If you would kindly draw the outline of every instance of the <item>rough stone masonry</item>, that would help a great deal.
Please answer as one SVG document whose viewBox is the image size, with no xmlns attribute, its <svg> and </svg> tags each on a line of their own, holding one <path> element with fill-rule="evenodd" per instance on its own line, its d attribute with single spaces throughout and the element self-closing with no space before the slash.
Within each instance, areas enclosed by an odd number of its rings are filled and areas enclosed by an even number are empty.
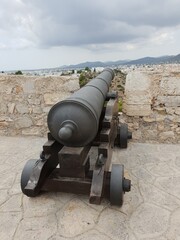
<svg viewBox="0 0 180 240">
<path fill-rule="evenodd" d="M 129 128 L 133 133 L 133 141 L 142 142 L 176 143 L 180 143 L 180 76 L 179 65 L 174 66 L 163 65 L 158 68 L 152 68 L 142 67 L 128 71 L 125 86 L 125 91 L 123 99 L 123 113 L 120 114 L 120 121 L 128 124 Z M 78 77 L 74 75 L 70 76 L 45 76 L 41 77 L 5 75 L 0 75 L 0 135 L 12 136 L 19 135 L 28 135 L 45 136 L 47 133 L 47 115 L 51 107 L 57 102 L 64 99 L 69 96 L 75 91 L 79 89 Z"/>
<path fill-rule="evenodd" d="M 52 76 L 42 77 L 16 76 L 10 75 L 1 75 L 0 78 L 0 134 L 8 136 L 23 135 L 31 135 L 42 136 L 46 135 L 47 131 L 47 115 L 50 109 L 55 103 L 64 99 L 71 95 L 71 93 L 79 89 L 79 85 L 77 77 L 70 76 L 56 77 Z"/>
<path fill-rule="evenodd" d="M 130 129 L 133 133 L 133 139 L 142 142 L 153 142 L 180 143 L 180 73 L 172 70 L 156 72 L 154 71 L 141 71 L 139 70 L 130 72 L 127 76 L 125 88 L 125 92 L 123 110 L 125 114 L 121 115 L 121 122 L 127 122 Z"/>
</svg>

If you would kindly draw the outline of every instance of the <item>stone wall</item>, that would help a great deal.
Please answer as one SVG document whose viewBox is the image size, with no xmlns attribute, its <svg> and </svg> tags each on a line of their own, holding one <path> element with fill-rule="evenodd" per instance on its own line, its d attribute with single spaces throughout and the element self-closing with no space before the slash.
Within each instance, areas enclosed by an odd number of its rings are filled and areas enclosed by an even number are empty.
<svg viewBox="0 0 180 240">
<path fill-rule="evenodd" d="M 117 75 L 112 85 L 112 90 L 117 90 L 120 85 L 120 91 L 124 90 L 124 83 L 125 87 L 124 96 L 120 94 L 123 99 L 123 113 L 120 114 L 120 122 L 126 122 L 133 133 L 133 141 L 141 142 L 180 143 L 180 74 L 179 65 L 167 67 L 165 64 L 157 68 L 150 68 L 145 67 L 136 69 L 129 68 L 127 73 L 126 82 L 123 77 Z M 77 76 L 53 76 L 37 77 L 5 75 L 0 75 L 0 135 L 30 135 L 45 136 L 47 133 L 47 115 L 51 107 L 57 102 L 64 99 L 70 95 L 75 91 L 79 89 L 79 82 Z"/>
<path fill-rule="evenodd" d="M 180 71 L 173 69 L 161 69 L 161 71 L 145 70 L 147 71 L 141 70 L 131 71 L 127 76 L 125 88 L 124 102 L 123 107 L 123 113 L 120 118 L 122 122 L 127 122 L 130 130 L 133 132 L 133 137 L 134 141 L 143 142 L 180 143 Z"/>
<path fill-rule="evenodd" d="M 78 78 L 74 76 L 68 77 L 37 77 L 21 76 L 5 75 L 1 75 L 0 78 L 0 135 L 32 135 L 43 136 L 47 134 L 47 115 L 52 105 L 61 100 L 62 100 L 70 95 L 79 88 Z"/>
</svg>

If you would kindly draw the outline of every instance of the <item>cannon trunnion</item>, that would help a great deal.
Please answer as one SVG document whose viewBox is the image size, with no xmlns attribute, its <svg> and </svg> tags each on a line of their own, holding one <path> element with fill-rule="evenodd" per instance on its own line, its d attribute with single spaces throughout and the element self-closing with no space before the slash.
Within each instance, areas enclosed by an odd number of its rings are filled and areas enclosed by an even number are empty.
<svg viewBox="0 0 180 240">
<path fill-rule="evenodd" d="M 29 197 L 34 197 L 43 191 L 52 191 L 69 192 L 77 194 L 88 194 L 90 203 L 100 204 L 102 197 L 110 199 L 111 204 L 121 206 L 123 203 L 123 197 L 124 193 L 130 191 L 131 185 L 131 180 L 124 178 L 124 166 L 119 164 L 111 164 L 111 160 L 113 149 L 115 145 L 126 149 L 128 141 L 131 137 L 126 124 L 119 124 L 118 115 L 118 97 L 117 93 L 109 93 L 108 90 L 115 73 L 110 69 L 105 69 L 98 77 L 92 80 L 84 87 L 75 93 L 69 98 L 53 106 L 48 115 L 48 125 L 50 132 L 48 135 L 48 141 L 43 145 L 43 149 L 38 160 L 29 160 L 24 167 L 21 177 L 21 188 L 23 193 Z"/>
</svg>

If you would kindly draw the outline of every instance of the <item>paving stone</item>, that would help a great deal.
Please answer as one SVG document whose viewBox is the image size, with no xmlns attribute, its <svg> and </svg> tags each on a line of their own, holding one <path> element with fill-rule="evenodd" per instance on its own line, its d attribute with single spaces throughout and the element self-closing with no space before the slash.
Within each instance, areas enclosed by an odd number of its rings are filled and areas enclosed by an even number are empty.
<svg viewBox="0 0 180 240">
<path fill-rule="evenodd" d="M 152 204 L 150 204 L 144 203 L 146 204 L 141 204 L 134 212 L 131 217 L 130 221 L 130 225 L 132 229 L 138 238 L 139 239 L 148 237 L 146 238 L 152 238 L 160 236 L 167 230 L 170 212 L 162 208 L 156 206 Z"/>
<path fill-rule="evenodd" d="M 9 171 L 9 164 L 3 163 L 3 160 L 1 165 L 0 163 L 0 173 L 6 173 L 4 172 Z M 5 160 L 4 159 L 4 161 L 5 161 Z"/>
<path fill-rule="evenodd" d="M 178 239 L 176 240 L 180 239 L 180 208 L 179 208 L 175 210 L 172 215 L 170 219 L 170 226 L 167 232 L 166 236 L 168 240 L 171 239 L 175 240 Z"/>
<path fill-rule="evenodd" d="M 180 156 L 177 156 L 173 163 L 173 167 L 175 167 L 175 170 L 180 172 Z"/>
<path fill-rule="evenodd" d="M 95 210 L 100 213 L 103 209 L 110 205 L 110 203 L 108 199 L 102 199 L 101 204 L 102 205 L 90 204 L 89 201 L 89 196 L 83 195 L 79 195 L 78 198 L 79 199 L 89 207 Z"/>
<path fill-rule="evenodd" d="M 94 227 L 97 220 L 98 214 L 99 213 L 91 208 L 88 208 L 86 204 L 85 204 L 81 201 L 77 199 L 72 199 L 71 201 L 66 204 L 64 208 L 60 210 L 57 214 L 57 218 L 59 219 L 58 230 L 61 234 L 62 236 L 67 237 L 74 237 Z"/>
<path fill-rule="evenodd" d="M 114 163 L 124 164 L 125 168 L 125 173 L 132 181 L 132 191 L 124 195 L 124 203 L 121 208 L 110 205 L 109 201 L 104 198 L 101 205 L 91 205 L 87 196 L 64 193 L 44 193 L 35 198 L 29 198 L 21 193 L 20 184 L 21 172 L 28 159 L 37 159 L 44 143 L 47 139 L 35 137 L 2 137 L 0 139 L 0 203 L 0 240 L 13 239 L 13 240 L 36 239 L 62 240 L 71 239 L 79 240 L 83 239 L 122 240 L 138 240 L 142 239 L 151 240 L 174 240 L 179 239 L 180 205 L 180 148 L 178 144 L 151 144 L 135 143 L 131 142 L 126 149 L 115 148 L 112 159 Z"/>
<path fill-rule="evenodd" d="M 54 235 L 47 240 L 67 240 L 67 238 L 65 237 L 63 237 L 57 234 Z"/>
<path fill-rule="evenodd" d="M 101 214 L 98 222 L 96 228 L 101 232 L 105 234 L 111 238 L 115 240 L 118 239 L 128 239 L 129 234 L 127 221 L 126 214 L 123 214 L 116 210 L 107 208 Z"/>
<path fill-rule="evenodd" d="M 150 172 L 149 172 L 144 168 L 142 166 L 138 166 L 135 170 L 132 170 L 132 174 L 136 176 L 136 178 L 138 178 L 140 180 L 144 179 L 144 181 L 152 183 L 153 181 L 154 183 L 155 177 L 150 174 Z"/>
<path fill-rule="evenodd" d="M 14 240 L 27 239 L 29 240 L 34 239 L 42 240 L 47 239 L 54 235 L 57 229 L 57 220 L 55 216 L 56 215 L 48 215 L 44 217 L 28 218 L 23 218 L 18 227 L 14 237 Z"/>
<path fill-rule="evenodd" d="M 8 193 L 10 196 L 20 194 L 22 193 L 20 186 L 20 178 L 17 184 L 16 182 L 15 182 L 12 187 L 8 190 Z"/>
<path fill-rule="evenodd" d="M 140 164 L 142 156 L 141 154 L 137 154 L 137 153 L 132 155 L 128 154 L 126 150 L 122 151 L 124 150 L 119 150 L 119 148 L 115 148 L 113 152 L 112 159 L 113 163 L 117 163 L 122 164 L 126 167 L 125 168 L 129 169 L 133 169 Z"/>
<path fill-rule="evenodd" d="M 144 202 L 149 203 L 151 203 L 167 209 L 171 211 L 172 211 L 180 206 L 180 200 L 179 200 L 175 198 L 171 195 L 163 191 L 156 187 L 151 184 L 145 183 L 142 181 L 140 181 L 139 186 L 141 191 L 142 197 L 143 195 Z"/>
<path fill-rule="evenodd" d="M 4 174 L 6 173 L 0 175 L 0 189 L 10 189 L 12 186 L 15 178 L 15 174 L 10 172 L 11 171 L 7 171 L 7 174 Z"/>
<path fill-rule="evenodd" d="M 22 209 L 21 208 L 22 200 L 21 202 L 22 198 L 22 194 L 18 194 L 18 195 L 11 196 L 5 203 L 0 206 L 0 212 L 21 212 Z"/>
<path fill-rule="evenodd" d="M 8 199 L 8 195 L 7 190 L 0 190 L 0 206 Z"/>
<path fill-rule="evenodd" d="M 157 161 L 156 164 L 154 164 L 148 165 L 148 164 L 145 166 L 147 170 L 152 174 L 150 175 L 157 176 L 172 176 L 174 175 L 174 171 L 173 168 L 170 167 L 168 163 L 169 162 L 161 162 Z"/>
<path fill-rule="evenodd" d="M 132 194 L 125 193 L 124 196 L 124 202 L 121 208 L 112 206 L 112 208 L 117 210 L 117 211 L 121 210 L 120 211 L 127 215 L 131 215 L 134 211 L 134 209 L 136 209 L 142 202 L 143 204 L 143 199 L 141 194 L 140 193 L 139 188 L 137 184 L 132 178 L 130 175 L 129 179 L 130 177 L 132 185 L 131 188 L 131 192 Z"/>
<path fill-rule="evenodd" d="M 80 236 L 74 238 L 74 240 L 111 240 L 109 237 L 95 230 L 91 230 L 93 231 L 89 231 L 85 233 Z"/>
<path fill-rule="evenodd" d="M 67 193 L 56 192 L 55 197 L 56 202 L 60 202 L 64 204 L 65 204 L 77 196 L 75 194 Z"/>
<path fill-rule="evenodd" d="M 157 178 L 156 182 L 155 180 L 155 185 L 157 186 L 166 192 L 172 195 L 178 197 L 176 198 L 180 199 L 180 176 L 172 176 L 168 177 L 168 176 L 166 177 L 161 177 Z"/>
<path fill-rule="evenodd" d="M 3 240 L 12 240 L 15 233 L 17 227 L 22 217 L 22 213 L 12 212 L 0 212 L 0 239 Z"/>
<path fill-rule="evenodd" d="M 50 194 L 43 194 L 45 195 L 41 195 L 35 198 L 30 198 L 26 196 L 23 196 L 23 201 L 24 217 L 27 218 L 32 218 L 46 216 L 50 214 L 56 213 L 56 211 L 57 211 L 55 202 L 53 198 Z"/>
</svg>

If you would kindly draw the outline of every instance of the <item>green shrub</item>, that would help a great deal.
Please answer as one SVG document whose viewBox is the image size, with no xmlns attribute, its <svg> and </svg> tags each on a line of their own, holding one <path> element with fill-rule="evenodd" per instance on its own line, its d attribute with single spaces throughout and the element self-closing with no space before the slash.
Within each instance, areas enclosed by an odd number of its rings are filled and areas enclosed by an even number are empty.
<svg viewBox="0 0 180 240">
<path fill-rule="evenodd" d="M 19 70 L 15 72 L 15 75 L 23 75 L 22 71 Z"/>
<path fill-rule="evenodd" d="M 119 99 L 118 104 L 118 111 L 121 112 L 122 112 L 122 109 L 123 103 L 122 99 Z"/>
<path fill-rule="evenodd" d="M 79 82 L 80 88 L 84 86 L 84 84 L 85 86 L 88 81 L 84 74 L 82 72 L 79 77 Z"/>
<path fill-rule="evenodd" d="M 85 67 L 85 71 L 89 71 L 87 72 L 91 71 L 89 67 Z"/>
</svg>

